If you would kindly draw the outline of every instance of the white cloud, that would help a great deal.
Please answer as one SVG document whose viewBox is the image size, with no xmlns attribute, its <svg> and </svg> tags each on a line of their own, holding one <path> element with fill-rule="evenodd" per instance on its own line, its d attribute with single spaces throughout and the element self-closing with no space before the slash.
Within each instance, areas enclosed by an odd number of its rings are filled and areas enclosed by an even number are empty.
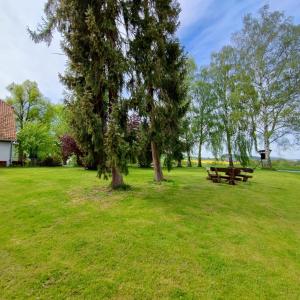
<svg viewBox="0 0 300 300">
<path fill-rule="evenodd" d="M 256 0 L 241 1 L 235 0 L 227 0 L 226 2 L 219 0 L 181 0 L 182 12 L 180 17 L 182 26 L 179 32 L 179 37 L 185 41 L 185 46 L 189 53 L 194 56 L 199 64 L 205 64 L 209 61 L 210 55 L 212 51 L 218 51 L 224 45 L 230 42 L 230 39 L 233 33 L 241 29 L 243 16 L 248 13 L 256 13 L 264 4 L 269 4 L 272 10 L 283 10 L 288 15 L 295 16 L 296 21 L 300 22 L 300 1 L 296 0 L 264 0 L 266 1 Z"/>
<path fill-rule="evenodd" d="M 43 44 L 35 44 L 30 38 L 27 32 L 27 26 L 35 28 L 41 18 L 43 10 L 43 0 L 36 1 L 26 1 L 1 1 L 0 4 L 0 54 L 0 98 L 5 98 L 7 95 L 6 87 L 12 82 L 20 83 L 27 79 L 37 81 L 43 94 L 55 102 L 59 101 L 62 97 L 62 86 L 58 78 L 58 73 L 64 71 L 65 57 L 52 54 L 56 52 L 61 52 L 60 49 L 58 39 L 55 39 L 53 43 L 49 48 Z"/>
</svg>

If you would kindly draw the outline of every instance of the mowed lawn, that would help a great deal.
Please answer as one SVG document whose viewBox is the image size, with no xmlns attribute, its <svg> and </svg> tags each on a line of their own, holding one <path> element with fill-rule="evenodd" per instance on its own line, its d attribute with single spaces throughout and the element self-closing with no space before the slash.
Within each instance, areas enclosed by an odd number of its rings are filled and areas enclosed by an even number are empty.
<svg viewBox="0 0 300 300">
<path fill-rule="evenodd" d="M 152 182 L 152 171 L 132 168 L 125 181 L 133 187 L 128 191 L 111 192 L 107 187 L 108 183 L 97 178 L 95 172 L 74 168 L 27 168 L 23 169 L 0 169 L 0 299 L 180 299 L 300 299 L 300 174 L 260 171 L 254 172 L 254 180 L 234 186 L 209 182 L 203 169 L 176 169 L 167 174 L 169 181 L 159 185 Z"/>
</svg>

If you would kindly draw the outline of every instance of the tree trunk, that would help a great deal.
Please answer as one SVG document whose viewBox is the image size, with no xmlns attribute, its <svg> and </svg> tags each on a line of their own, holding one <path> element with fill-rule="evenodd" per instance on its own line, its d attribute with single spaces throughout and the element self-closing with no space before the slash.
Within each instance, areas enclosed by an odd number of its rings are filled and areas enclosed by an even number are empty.
<svg viewBox="0 0 300 300">
<path fill-rule="evenodd" d="M 270 144 L 269 140 L 268 135 L 269 134 L 265 133 L 264 141 L 265 153 L 266 164 L 265 167 L 270 169 L 272 168 L 272 164 L 270 156 Z"/>
<path fill-rule="evenodd" d="M 151 141 L 152 158 L 153 162 L 154 172 L 154 180 L 158 182 L 160 182 L 164 180 L 163 174 L 160 161 L 160 157 L 157 146 L 154 141 Z"/>
<path fill-rule="evenodd" d="M 232 147 L 231 142 L 230 135 L 228 131 L 228 129 L 226 134 L 227 136 L 227 148 L 228 152 L 229 164 L 230 167 L 234 167 L 233 158 L 232 151 Z"/>
<path fill-rule="evenodd" d="M 160 154 L 156 143 L 152 140 L 151 143 L 152 160 L 154 169 L 154 179 L 156 182 L 160 182 L 164 180 L 163 174 L 160 161 Z M 149 86 L 148 91 L 150 98 L 151 96 L 151 101 L 152 102 L 148 103 L 148 111 L 151 112 L 150 117 L 151 124 L 153 125 L 155 119 L 154 108 L 155 107 L 154 102 L 154 90 L 152 86 Z"/>
<path fill-rule="evenodd" d="M 229 165 L 230 167 L 234 167 L 233 158 L 231 151 L 229 154 Z"/>
<path fill-rule="evenodd" d="M 112 184 L 111 184 L 113 189 L 115 189 L 122 186 L 123 184 L 124 186 L 123 177 L 118 168 L 116 167 L 112 167 Z"/>
<path fill-rule="evenodd" d="M 192 167 L 191 156 L 190 157 L 190 153 L 188 150 L 187 155 L 187 167 Z"/>
<path fill-rule="evenodd" d="M 199 144 L 198 157 L 198 167 L 202 167 L 202 143 L 200 140 Z"/>
<path fill-rule="evenodd" d="M 180 168 L 182 167 L 182 161 L 183 160 L 179 159 L 177 161 L 177 167 Z"/>
</svg>

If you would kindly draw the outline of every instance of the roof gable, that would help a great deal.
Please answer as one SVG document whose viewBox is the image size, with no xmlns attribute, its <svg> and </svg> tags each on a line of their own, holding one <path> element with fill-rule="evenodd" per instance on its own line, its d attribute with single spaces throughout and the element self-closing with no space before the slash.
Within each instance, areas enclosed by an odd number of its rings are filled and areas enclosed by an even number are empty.
<svg viewBox="0 0 300 300">
<path fill-rule="evenodd" d="M 11 141 L 15 141 L 16 139 L 16 125 L 13 107 L 9 105 L 5 102 L 1 100 L 0 101 L 0 140 Z"/>
</svg>

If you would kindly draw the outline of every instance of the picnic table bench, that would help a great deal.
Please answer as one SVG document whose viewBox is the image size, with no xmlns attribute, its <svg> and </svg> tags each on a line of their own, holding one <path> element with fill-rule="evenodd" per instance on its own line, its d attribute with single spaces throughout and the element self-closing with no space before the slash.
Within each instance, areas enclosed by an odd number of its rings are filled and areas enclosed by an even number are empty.
<svg viewBox="0 0 300 300">
<path fill-rule="evenodd" d="M 6 167 L 7 163 L 6 161 L 0 161 L 0 167 Z"/>
<path fill-rule="evenodd" d="M 244 173 L 253 173 L 253 169 L 249 168 L 238 168 L 230 167 L 228 168 L 212 167 L 209 169 L 207 169 L 208 176 L 207 179 L 211 180 L 216 183 L 220 183 L 222 179 L 225 179 L 229 184 L 233 185 L 237 184 L 234 182 L 238 181 L 241 181 L 246 182 L 250 178 L 252 178 L 252 176 Z"/>
</svg>

